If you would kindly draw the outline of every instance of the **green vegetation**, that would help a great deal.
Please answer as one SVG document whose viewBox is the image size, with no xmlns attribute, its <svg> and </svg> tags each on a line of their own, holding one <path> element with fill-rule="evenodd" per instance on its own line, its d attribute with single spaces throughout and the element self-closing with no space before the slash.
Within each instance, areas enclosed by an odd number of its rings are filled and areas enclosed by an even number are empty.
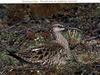
<svg viewBox="0 0 100 75">
<path fill-rule="evenodd" d="M 0 61 L 1 61 L 8 65 L 14 65 L 18 63 L 18 61 L 17 60 L 13 58 L 6 54 L 8 53 L 4 52 L 0 52 Z"/>
</svg>

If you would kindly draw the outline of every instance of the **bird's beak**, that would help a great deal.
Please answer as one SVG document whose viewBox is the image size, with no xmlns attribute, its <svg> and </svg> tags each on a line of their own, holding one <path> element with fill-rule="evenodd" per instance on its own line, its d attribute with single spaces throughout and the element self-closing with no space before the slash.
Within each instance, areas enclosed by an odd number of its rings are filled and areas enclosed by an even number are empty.
<svg viewBox="0 0 100 75">
<path fill-rule="evenodd" d="M 66 29 L 66 27 L 64 26 L 60 27 L 63 28 L 65 31 Z"/>
<path fill-rule="evenodd" d="M 65 27 L 61 27 L 61 30 L 64 31 L 65 29 Z"/>
<path fill-rule="evenodd" d="M 63 31 L 66 31 L 68 28 L 64 26 L 65 27 L 61 27 L 64 28 Z"/>
</svg>

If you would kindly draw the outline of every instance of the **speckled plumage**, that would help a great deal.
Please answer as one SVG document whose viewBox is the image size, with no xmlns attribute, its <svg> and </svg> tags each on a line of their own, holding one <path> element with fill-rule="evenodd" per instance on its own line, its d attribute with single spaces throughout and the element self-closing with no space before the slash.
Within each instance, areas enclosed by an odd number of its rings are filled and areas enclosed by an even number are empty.
<svg viewBox="0 0 100 75">
<path fill-rule="evenodd" d="M 27 50 L 21 50 L 18 52 L 14 54 L 27 62 L 34 64 L 35 63 L 39 63 L 43 65 L 47 64 L 51 65 L 52 64 L 57 64 L 58 65 L 67 63 L 66 62 L 66 58 L 68 58 L 69 60 L 71 53 L 70 55 L 70 51 L 69 46 L 67 41 L 62 35 L 60 32 L 65 29 L 64 28 L 62 25 L 58 24 L 51 25 L 53 26 L 53 32 L 56 38 L 56 41 L 55 39 L 56 42 L 52 42 L 48 44 L 44 45 L 41 46 L 33 49 Z"/>
</svg>

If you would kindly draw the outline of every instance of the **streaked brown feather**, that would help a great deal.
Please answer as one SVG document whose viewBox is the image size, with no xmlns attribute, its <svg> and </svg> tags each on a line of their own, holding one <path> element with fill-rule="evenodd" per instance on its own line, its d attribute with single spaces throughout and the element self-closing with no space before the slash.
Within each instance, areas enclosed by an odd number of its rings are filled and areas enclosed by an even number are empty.
<svg viewBox="0 0 100 75">
<path fill-rule="evenodd" d="M 28 62 L 33 63 L 38 63 L 36 62 L 40 63 L 43 63 L 50 60 L 51 62 L 55 56 L 59 53 L 60 55 L 60 50 L 64 49 L 63 48 L 62 46 L 56 43 L 53 43 L 51 44 L 44 45 L 36 48 L 34 48 L 30 50 L 24 50 L 16 53 L 16 55 L 25 60 Z M 50 63 L 49 61 L 48 63 Z"/>
</svg>

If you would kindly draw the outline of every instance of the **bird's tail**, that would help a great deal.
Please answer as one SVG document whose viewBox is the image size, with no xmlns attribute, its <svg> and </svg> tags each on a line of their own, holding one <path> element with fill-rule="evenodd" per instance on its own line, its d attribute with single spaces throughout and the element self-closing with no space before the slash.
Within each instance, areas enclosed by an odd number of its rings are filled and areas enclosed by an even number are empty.
<svg viewBox="0 0 100 75">
<path fill-rule="evenodd" d="M 14 53 L 13 53 L 9 51 L 7 51 L 9 56 L 10 56 L 17 59 L 19 62 L 24 63 L 32 63 L 25 60 L 19 56 Z"/>
</svg>

